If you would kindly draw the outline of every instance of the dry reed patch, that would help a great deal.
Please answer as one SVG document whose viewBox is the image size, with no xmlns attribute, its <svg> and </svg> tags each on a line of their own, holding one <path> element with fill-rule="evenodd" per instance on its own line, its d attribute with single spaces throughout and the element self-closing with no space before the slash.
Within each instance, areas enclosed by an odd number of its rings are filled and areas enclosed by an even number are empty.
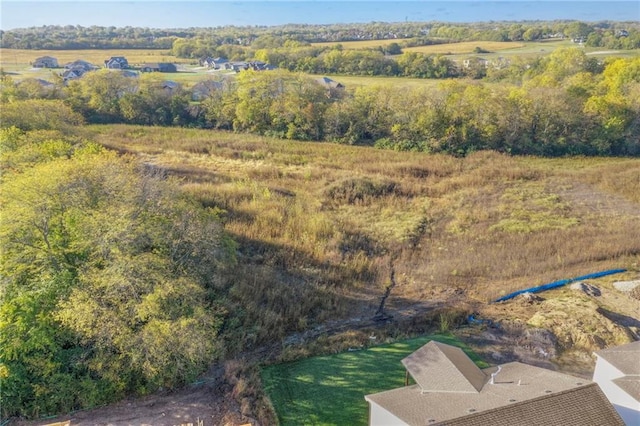
<svg viewBox="0 0 640 426">
<path fill-rule="evenodd" d="M 155 152 L 146 160 L 184 174 L 184 187 L 208 206 L 220 209 L 226 228 L 239 243 L 239 270 L 229 278 L 235 287 L 234 301 L 243 312 L 241 323 L 256 326 L 237 339 L 251 342 L 268 338 L 270 327 L 277 336 L 332 318 L 349 315 L 363 292 L 374 298 L 382 294 L 391 256 L 402 284 L 393 290 L 392 298 L 417 302 L 439 297 L 459 288 L 466 297 L 487 301 L 514 290 L 603 269 L 640 264 L 640 215 L 628 213 L 612 215 L 590 210 L 568 195 L 581 185 L 592 189 L 584 199 L 594 202 L 633 193 L 636 160 L 566 158 L 554 160 L 512 157 L 483 151 L 462 159 L 323 143 L 304 143 L 206 130 L 142 128 L 138 126 L 90 127 L 103 130 L 97 139 L 140 152 Z M 326 203 L 326 190 L 354 178 L 375 182 L 393 182 L 400 190 L 384 191 L 362 202 L 358 200 Z M 515 218 L 521 226 L 530 222 L 545 226 L 531 226 L 527 233 L 495 224 Z M 628 197 L 625 203 L 608 203 L 610 213 L 638 205 Z M 311 302 L 288 310 L 280 303 L 294 303 L 308 297 Z M 540 217 L 518 216 L 516 212 L 535 213 Z M 555 223 L 577 218 L 578 223 Z"/>
<path fill-rule="evenodd" d="M 620 164 L 608 164 L 600 170 L 594 171 L 587 175 L 588 181 L 606 192 L 619 195 L 636 204 L 636 213 L 640 214 L 640 179 L 640 160 L 634 159 Z"/>
</svg>

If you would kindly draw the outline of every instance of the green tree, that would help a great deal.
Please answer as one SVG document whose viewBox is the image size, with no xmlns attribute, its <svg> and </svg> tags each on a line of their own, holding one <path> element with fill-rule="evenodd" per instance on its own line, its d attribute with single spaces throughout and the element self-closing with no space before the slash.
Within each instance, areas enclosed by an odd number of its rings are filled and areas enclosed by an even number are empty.
<svg viewBox="0 0 640 426">
<path fill-rule="evenodd" d="M 136 163 L 92 146 L 75 150 L 70 159 L 60 157 L 2 177 L 0 235 L 3 249 L 0 273 L 3 278 L 4 293 L 0 313 L 0 372 L 3 381 L 2 416 L 35 416 L 88 407 L 117 399 L 128 393 L 144 393 L 157 388 L 177 386 L 193 379 L 216 355 L 219 346 L 217 335 L 225 313 L 214 296 L 220 288 L 220 270 L 232 260 L 232 244 L 223 234 L 216 215 L 184 197 L 173 183 L 152 172 L 143 172 Z"/>
</svg>

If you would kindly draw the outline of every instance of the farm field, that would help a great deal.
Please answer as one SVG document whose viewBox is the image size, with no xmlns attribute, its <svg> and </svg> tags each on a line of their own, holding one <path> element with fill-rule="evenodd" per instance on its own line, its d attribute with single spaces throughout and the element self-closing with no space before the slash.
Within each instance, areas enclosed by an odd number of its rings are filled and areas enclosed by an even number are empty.
<svg viewBox="0 0 640 426">
<path fill-rule="evenodd" d="M 112 56 L 125 56 L 133 67 L 144 63 L 163 62 L 177 63 L 178 73 L 154 73 L 168 80 L 172 80 L 189 85 L 216 75 L 229 73 L 229 71 L 218 71 L 212 72 L 193 63 L 193 59 L 178 58 L 163 50 L 140 49 L 120 50 L 102 50 L 98 49 L 88 50 L 34 50 L 0 49 L 0 67 L 17 81 L 28 78 L 37 78 L 52 81 L 54 74 L 62 73 L 62 68 L 54 69 L 32 68 L 30 63 L 38 57 L 43 56 L 51 56 L 57 58 L 61 68 L 65 64 L 80 59 L 85 60 L 95 65 L 102 67 L 105 60 Z"/>
<path fill-rule="evenodd" d="M 507 42 L 485 41 L 474 41 L 402 48 L 403 52 L 416 52 L 431 55 L 444 55 L 452 58 L 461 57 L 467 57 L 471 55 L 477 55 L 488 58 L 501 56 L 506 57 L 520 56 L 527 57 L 548 55 L 558 48 L 567 48 L 578 46 L 569 39 L 560 40 L 556 39 L 532 42 Z M 344 49 L 363 49 L 374 48 L 387 45 L 394 42 L 401 43 L 402 39 L 395 40 L 377 40 L 355 41 L 341 43 L 314 43 L 314 45 L 325 46 L 333 46 L 341 44 Z M 582 47 L 588 55 L 634 57 L 640 54 L 638 50 L 607 51 L 599 48 Z M 489 52 L 478 54 L 473 51 L 478 47 Z"/>
<path fill-rule="evenodd" d="M 403 51 L 410 52 L 416 52 L 426 54 L 440 54 L 444 55 L 467 54 L 473 53 L 475 48 L 479 47 L 490 52 L 497 51 L 518 49 L 524 47 L 525 43 L 515 42 L 476 41 L 469 42 L 465 42 L 441 44 L 403 48 Z"/>
<path fill-rule="evenodd" d="M 368 420 L 368 405 L 363 396 L 404 386 L 405 370 L 400 361 L 432 339 L 437 341 L 460 347 L 482 368 L 489 366 L 452 335 L 431 335 L 399 342 L 372 347 L 363 350 L 349 351 L 333 355 L 313 357 L 294 362 L 269 366 L 262 369 L 261 375 L 265 391 L 269 396 L 278 416 L 281 425 L 315 424 L 320 425 L 366 425 Z"/>
<path fill-rule="evenodd" d="M 442 83 L 445 80 L 439 79 L 426 79 L 402 77 L 372 76 L 357 76 L 335 75 L 310 75 L 315 78 L 328 77 L 344 85 L 347 90 L 363 86 L 388 85 L 392 85 L 398 87 L 435 87 Z M 487 82 L 486 84 L 491 84 Z"/>
<path fill-rule="evenodd" d="M 85 60 L 96 65 L 103 66 L 105 60 L 113 56 L 125 56 L 132 65 L 150 62 L 170 62 L 187 64 L 193 62 L 193 60 L 175 57 L 165 50 L 141 49 L 99 49 L 77 50 L 42 50 L 8 49 L 0 49 L 0 65 L 4 67 L 7 66 L 27 66 L 37 58 L 43 56 L 51 56 L 57 58 L 60 65 L 80 59 Z"/>
<path fill-rule="evenodd" d="M 367 49 L 387 46 L 393 43 L 397 43 L 399 44 L 409 39 L 386 39 L 382 40 L 369 40 L 355 41 L 333 42 L 324 42 L 312 43 L 312 45 L 317 46 L 324 47 L 328 47 L 340 45 L 345 49 Z"/>
</svg>

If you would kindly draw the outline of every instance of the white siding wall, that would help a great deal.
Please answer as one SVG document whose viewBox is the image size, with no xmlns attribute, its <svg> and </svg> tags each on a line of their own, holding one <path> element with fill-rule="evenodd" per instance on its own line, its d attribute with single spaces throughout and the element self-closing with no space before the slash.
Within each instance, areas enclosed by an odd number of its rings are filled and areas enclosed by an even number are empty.
<svg viewBox="0 0 640 426">
<path fill-rule="evenodd" d="M 600 357 L 598 357 L 593 377 L 593 381 L 597 383 L 623 420 L 628 425 L 636 426 L 640 425 L 640 403 L 611 381 L 625 375 L 604 359 Z"/>
<path fill-rule="evenodd" d="M 406 426 L 407 424 L 397 417 L 377 404 L 373 402 L 369 401 L 370 409 L 369 416 L 369 426 Z"/>
</svg>

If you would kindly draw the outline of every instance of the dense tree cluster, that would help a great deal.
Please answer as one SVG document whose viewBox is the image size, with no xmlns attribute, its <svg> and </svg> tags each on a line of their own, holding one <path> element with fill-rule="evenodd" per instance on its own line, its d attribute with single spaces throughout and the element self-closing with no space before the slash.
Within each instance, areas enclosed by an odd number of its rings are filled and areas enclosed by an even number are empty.
<svg viewBox="0 0 640 426">
<path fill-rule="evenodd" d="M 571 38 L 584 38 L 590 46 L 620 49 L 631 49 L 640 48 L 640 27 L 637 22 L 607 22 L 585 23 L 577 21 L 554 21 L 550 22 L 531 21 L 527 22 L 487 22 L 460 24 L 437 22 L 368 23 L 317 25 L 292 24 L 276 26 L 249 26 L 245 27 L 229 26 L 213 28 L 157 29 L 126 27 L 121 28 L 96 26 L 86 27 L 69 25 L 65 26 L 46 26 L 0 31 L 0 47 L 22 49 L 75 49 L 116 48 L 121 49 L 134 48 L 145 49 L 152 48 L 165 49 L 174 48 L 174 53 L 182 57 L 197 57 L 209 55 L 222 46 L 250 46 L 256 49 L 282 47 L 285 42 L 294 41 L 306 43 L 351 41 L 356 40 L 406 39 L 409 46 L 427 44 L 439 39 L 458 41 L 493 40 L 498 41 L 535 41 L 560 35 Z"/>
<path fill-rule="evenodd" d="M 0 406 L 2 418 L 13 416 L 35 417 L 96 406 L 133 394 L 144 394 L 160 387 L 172 387 L 187 383 L 203 371 L 220 350 L 218 335 L 226 314 L 216 295 L 220 287 L 220 273 L 232 259 L 232 245 L 224 234 L 215 213 L 186 198 L 171 180 L 101 147 L 66 134 L 65 126 L 74 127 L 82 120 L 63 103 L 46 100 L 14 100 L 3 105 L 3 127 L 0 132 L 2 174 L 0 190 L 3 213 L 0 219 L 2 302 L 0 306 Z M 16 111 L 28 116 L 46 115 L 58 118 L 44 127 L 36 121 L 26 130 Z"/>
<path fill-rule="evenodd" d="M 343 90 L 327 86 L 303 74 L 281 70 L 264 72 L 244 71 L 218 84 L 203 101 L 192 103 L 190 90 L 165 86 L 161 80 L 150 76 L 134 79 L 106 70 L 92 73 L 56 91 L 64 104 L 91 123 L 123 123 L 194 126 L 256 133 L 300 140 L 332 141 L 353 144 L 366 144 L 397 150 L 416 150 L 464 155 L 477 150 L 489 149 L 507 153 L 555 156 L 578 154 L 589 155 L 640 155 L 640 59 L 612 59 L 603 64 L 578 49 L 557 50 L 546 57 L 527 61 L 517 61 L 502 69 L 485 69 L 487 79 L 501 84 L 463 79 L 445 81 L 437 87 L 411 88 L 392 86 L 374 86 Z M 407 52 L 399 57 L 399 61 L 413 77 L 437 77 L 448 68 L 436 59 Z M 1 96 L 5 99 L 24 99 L 38 93 L 5 83 Z M 22 115 L 17 112 L 12 120 L 20 122 Z M 8 108 L 5 116 L 12 117 L 12 109 Z M 336 59 L 344 52 L 335 49 Z"/>
</svg>

